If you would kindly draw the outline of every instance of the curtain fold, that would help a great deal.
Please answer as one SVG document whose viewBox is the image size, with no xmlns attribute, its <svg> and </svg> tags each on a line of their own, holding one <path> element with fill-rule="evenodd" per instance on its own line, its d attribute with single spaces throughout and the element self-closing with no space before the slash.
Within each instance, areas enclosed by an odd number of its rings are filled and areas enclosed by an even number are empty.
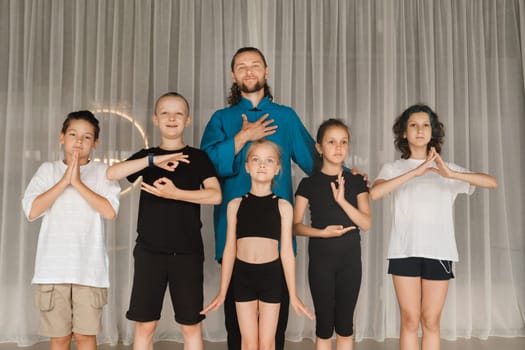
<svg viewBox="0 0 525 350">
<path fill-rule="evenodd" d="M 21 196 L 30 179 L 42 161 L 61 159 L 58 140 L 61 124 L 68 112 L 81 109 L 93 110 L 101 122 L 101 139 L 93 157 L 109 163 L 124 159 L 142 147 L 158 145 L 160 138 L 150 119 L 156 97 L 169 90 L 178 91 L 190 101 L 192 124 L 183 137 L 188 144 L 198 146 L 205 126 L 214 110 L 224 107 L 231 83 L 230 61 L 237 48 L 256 45 L 266 56 L 270 71 L 269 83 L 276 101 L 294 107 L 313 136 L 322 120 L 331 117 L 343 118 L 351 128 L 351 148 L 347 166 L 360 168 L 373 181 L 383 163 L 400 157 L 394 150 L 391 127 L 395 118 L 409 105 L 423 101 L 436 110 L 445 125 L 444 158 L 470 169 L 490 173 L 498 179 L 499 187 L 493 191 L 479 189 L 471 196 L 458 197 L 455 208 L 456 230 L 460 261 L 455 267 L 456 279 L 451 282 L 441 327 L 443 338 L 503 336 L 525 336 L 525 280 L 524 197 L 525 161 L 520 151 L 525 148 L 525 5 L 523 0 L 482 1 L 366 0 L 249 0 L 191 1 L 89 0 L 0 0 L 0 157 L 0 315 L 0 342 L 15 342 L 22 347 L 45 339 L 37 335 L 38 313 L 33 304 L 32 274 L 40 221 L 28 223 L 21 209 Z M 373 227 L 362 235 L 363 280 L 356 313 L 355 339 L 398 337 L 399 328 L 398 308 L 390 276 L 386 275 L 386 254 L 391 216 L 389 198 L 372 203 Z M 134 243 L 140 187 L 123 181 L 120 214 L 115 221 L 107 223 L 107 245 L 109 253 L 111 286 L 98 343 L 132 343 L 134 325 L 125 318 L 131 291 Z M 202 215 L 205 250 L 205 303 L 217 292 L 221 268 L 213 259 L 212 207 L 203 206 Z M 298 292 L 308 306 L 313 309 L 307 278 L 307 239 L 298 238 L 297 274 Z M 168 299 L 154 339 L 183 341 Z M 292 341 L 314 337 L 314 322 L 290 313 L 287 338 Z M 225 341 L 222 310 L 210 314 L 204 322 L 204 337 L 210 341 Z M 293 172 L 295 185 L 305 175 L 296 167 Z"/>
</svg>

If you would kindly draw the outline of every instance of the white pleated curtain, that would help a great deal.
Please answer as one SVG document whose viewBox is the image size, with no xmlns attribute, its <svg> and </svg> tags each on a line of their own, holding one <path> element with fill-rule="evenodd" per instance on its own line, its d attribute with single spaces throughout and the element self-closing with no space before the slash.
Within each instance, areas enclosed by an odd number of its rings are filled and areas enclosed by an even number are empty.
<svg viewBox="0 0 525 350">
<path fill-rule="evenodd" d="M 224 106 L 230 83 L 230 59 L 238 47 L 257 46 L 265 53 L 270 69 L 269 83 L 277 102 L 293 106 L 313 135 L 323 118 L 342 117 L 352 128 L 351 155 L 347 164 L 364 170 L 373 180 L 382 164 L 400 157 L 394 152 L 391 128 L 395 118 L 405 107 L 420 101 L 436 109 L 446 127 L 444 158 L 476 171 L 485 171 L 497 177 L 500 186 L 495 190 L 477 190 L 472 197 L 459 197 L 456 203 L 456 233 L 460 256 L 443 315 L 442 337 L 525 336 L 525 243 L 523 234 L 525 161 L 521 152 L 525 145 L 525 3 L 518 0 L 409 1 L 283 0 L 161 1 L 0 0 L 0 167 L 0 341 L 27 345 L 44 339 L 37 335 L 38 312 L 33 305 L 31 280 L 40 221 L 28 223 L 21 210 L 22 192 L 41 162 L 61 158 L 57 135 L 67 112 L 86 108 L 95 111 L 102 123 L 101 143 L 92 156 L 109 162 L 122 159 L 146 145 L 158 145 L 159 136 L 150 119 L 155 98 L 166 91 L 178 91 L 189 99 L 194 121 L 184 137 L 188 144 L 198 146 L 202 132 L 213 111 Z M 397 305 L 390 277 L 386 273 L 386 253 L 391 216 L 389 199 L 373 202 L 373 228 L 362 235 L 363 280 L 356 315 L 356 339 L 398 337 L 399 321 Z M 111 272 L 110 300 L 104 311 L 104 328 L 98 338 L 99 343 L 132 343 L 133 324 L 125 319 L 133 273 L 133 257 L 139 189 L 122 182 L 127 192 L 122 196 L 119 217 L 107 225 Z M 220 266 L 213 260 L 212 207 L 203 207 L 203 234 L 205 245 L 205 302 L 217 293 Z M 307 278 L 307 240 L 300 238 L 297 260 L 298 292 L 312 309 Z M 155 339 L 160 340 L 183 340 L 173 318 L 170 301 L 166 301 Z M 292 341 L 314 337 L 314 322 L 290 313 L 287 338 Z M 211 313 L 204 322 L 204 336 L 209 341 L 225 341 L 222 311 Z M 295 183 L 304 175 L 296 168 Z"/>
</svg>

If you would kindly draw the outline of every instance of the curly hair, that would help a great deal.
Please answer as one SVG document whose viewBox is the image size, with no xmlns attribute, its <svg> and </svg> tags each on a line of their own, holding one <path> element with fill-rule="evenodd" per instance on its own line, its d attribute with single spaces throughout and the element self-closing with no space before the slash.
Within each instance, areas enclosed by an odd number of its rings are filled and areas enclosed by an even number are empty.
<svg viewBox="0 0 525 350">
<path fill-rule="evenodd" d="M 327 130 L 334 127 L 338 127 L 344 129 L 347 133 L 350 142 L 350 130 L 348 126 L 340 119 L 335 118 L 331 118 L 322 122 L 318 129 L 316 136 L 316 141 L 319 146 L 322 142 Z M 321 154 L 317 153 L 314 159 L 314 170 L 319 171 L 322 167 L 323 163 L 323 159 Z"/>
<path fill-rule="evenodd" d="M 443 123 L 440 122 L 438 116 L 429 106 L 422 104 L 415 104 L 406 109 L 396 120 L 392 128 L 395 137 L 394 144 L 397 150 L 401 152 L 401 156 L 403 159 L 407 159 L 412 155 L 407 140 L 404 136 L 407 129 L 408 120 L 412 114 L 420 112 L 426 113 L 429 117 L 432 130 L 431 139 L 427 145 L 427 153 L 431 146 L 435 148 L 436 152 L 440 154 L 444 139 L 445 132 Z"/>
<path fill-rule="evenodd" d="M 261 58 L 263 62 L 265 69 L 267 66 L 266 59 L 260 50 L 254 47 L 244 47 L 237 50 L 232 59 L 231 64 L 231 71 L 234 72 L 235 61 L 238 55 L 245 52 L 254 52 L 258 54 Z M 230 93 L 227 99 L 228 104 L 231 106 L 238 104 L 241 100 L 241 91 L 239 87 L 236 83 L 233 83 L 230 89 Z M 265 80 L 264 89 L 264 96 L 268 96 L 273 101 L 273 95 L 271 94 L 270 87 Z"/>
</svg>

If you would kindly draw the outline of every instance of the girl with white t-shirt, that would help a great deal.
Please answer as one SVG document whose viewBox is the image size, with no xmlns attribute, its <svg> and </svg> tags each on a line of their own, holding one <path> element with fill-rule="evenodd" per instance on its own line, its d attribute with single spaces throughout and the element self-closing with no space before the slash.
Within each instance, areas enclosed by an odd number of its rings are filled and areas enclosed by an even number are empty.
<svg viewBox="0 0 525 350">
<path fill-rule="evenodd" d="M 402 154 L 401 159 L 383 165 L 375 182 L 370 190 L 370 197 L 375 200 L 393 192 L 393 219 L 388 252 L 389 266 L 388 271 L 392 276 L 400 309 L 401 322 L 400 337 L 400 350 L 418 349 L 418 330 L 420 322 L 422 327 L 422 350 L 440 349 L 440 320 L 447 293 L 449 280 L 454 277 L 452 270 L 452 262 L 459 260 L 455 241 L 453 217 L 453 204 L 458 193 L 472 194 L 475 186 L 486 188 L 495 188 L 497 184 L 495 178 L 487 174 L 470 172 L 455 164 L 443 161 L 440 155 L 444 134 L 444 128 L 437 115 L 429 106 L 417 104 L 410 107 L 401 114 L 394 123 L 395 146 Z"/>
</svg>

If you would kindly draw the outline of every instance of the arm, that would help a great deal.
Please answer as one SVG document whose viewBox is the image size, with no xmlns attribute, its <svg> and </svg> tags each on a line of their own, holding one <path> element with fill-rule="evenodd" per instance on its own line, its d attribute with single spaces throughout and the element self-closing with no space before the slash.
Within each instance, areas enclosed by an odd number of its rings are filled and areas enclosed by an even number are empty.
<svg viewBox="0 0 525 350">
<path fill-rule="evenodd" d="M 105 219 L 109 220 L 113 220 L 116 216 L 116 212 L 113 207 L 107 199 L 93 191 L 82 182 L 79 180 L 78 182 L 72 183 L 73 186 L 90 205 L 94 209 L 102 215 Z"/>
<path fill-rule="evenodd" d="M 465 173 L 457 172 L 453 171 L 452 179 L 454 179 L 470 183 L 470 184 L 478 187 L 487 188 L 497 188 L 497 182 L 495 178 L 490 175 L 483 173 Z"/>
<path fill-rule="evenodd" d="M 91 207 L 101 214 L 105 219 L 111 220 L 116 217 L 116 211 L 108 200 L 104 197 L 100 195 L 92 190 L 82 182 L 80 175 L 80 167 L 78 161 L 78 153 L 74 153 L 73 162 L 70 166 L 72 168 L 71 172 L 71 176 L 70 183 L 80 194 L 88 203 Z M 66 175 L 68 172 L 66 170 Z"/>
<path fill-rule="evenodd" d="M 487 174 L 483 173 L 473 173 L 461 172 L 455 171 L 449 168 L 442 159 L 440 155 L 438 154 L 435 161 L 438 168 L 434 171 L 442 176 L 460 181 L 467 182 L 472 185 L 484 188 L 497 188 L 497 182 L 495 178 Z"/>
<path fill-rule="evenodd" d="M 306 174 L 311 175 L 314 164 L 314 157 L 318 156 L 315 147 L 315 142 L 310 134 L 301 121 L 297 114 L 292 110 L 293 115 L 291 132 L 293 133 L 293 137 L 291 137 L 291 155 L 293 160 Z"/>
<path fill-rule="evenodd" d="M 281 230 L 280 255 L 285 277 L 290 297 L 290 304 L 298 315 L 302 312 L 311 319 L 313 319 L 313 315 L 302 302 L 297 295 L 296 291 L 295 268 L 295 258 L 292 243 L 292 224 L 293 210 L 291 204 L 285 200 L 279 199 L 279 208 L 281 216 Z"/>
<path fill-rule="evenodd" d="M 116 217 L 116 212 L 113 207 L 107 199 L 93 191 L 82 182 L 80 176 L 80 166 L 78 162 L 78 153 L 75 153 L 62 178 L 55 185 L 45 192 L 36 197 L 32 204 L 28 217 L 28 219 L 32 221 L 40 216 L 53 205 L 56 200 L 69 185 L 76 189 L 80 194 L 88 203 L 91 207 L 101 214 L 105 218 L 111 220 Z"/>
<path fill-rule="evenodd" d="M 338 176 L 338 188 L 332 181 L 331 186 L 333 195 L 336 202 L 343 210 L 350 219 L 364 231 L 369 231 L 371 224 L 371 216 L 368 192 L 362 192 L 357 195 L 357 209 L 345 199 L 345 180 L 341 172 Z"/>
<path fill-rule="evenodd" d="M 217 295 L 199 314 L 205 314 L 210 311 L 216 310 L 224 303 L 231 279 L 236 255 L 236 235 L 237 213 L 240 202 L 240 198 L 236 198 L 229 202 L 227 209 L 227 224 L 226 243 L 223 254 L 221 269 L 221 278 L 219 290 Z"/>
<path fill-rule="evenodd" d="M 353 226 L 344 228 L 343 226 L 339 225 L 329 225 L 323 229 L 317 229 L 307 225 L 303 224 L 304 218 L 304 214 L 309 203 L 308 199 L 300 195 L 296 195 L 295 199 L 295 203 L 293 211 L 293 227 L 294 231 L 297 235 L 311 237 L 318 237 L 325 238 L 342 236 L 349 231 L 354 229 L 357 227 Z"/>
<path fill-rule="evenodd" d="M 176 187 L 172 181 L 165 177 L 157 179 L 152 186 L 143 182 L 140 187 L 144 190 L 159 197 L 189 202 L 199 204 L 220 204 L 222 199 L 220 185 L 216 177 L 211 177 L 204 180 L 203 183 L 204 188 L 196 190 L 183 190 Z"/>
<path fill-rule="evenodd" d="M 431 167 L 431 162 L 435 160 L 437 154 L 432 147 L 431 150 L 428 154 L 426 160 L 422 164 L 415 168 L 401 175 L 392 178 L 387 180 L 383 179 L 377 179 L 370 190 L 369 194 L 371 199 L 375 200 L 381 198 L 397 189 L 405 183 L 414 178 L 435 170 L 435 168 Z"/>
<path fill-rule="evenodd" d="M 39 217 L 47 210 L 53 205 L 56 200 L 63 192 L 69 185 L 69 181 L 71 176 L 70 171 L 70 167 L 68 167 L 64 175 L 53 187 L 37 196 L 33 201 L 29 212 L 27 215 L 28 221 L 33 221 Z"/>
<path fill-rule="evenodd" d="M 107 169 L 106 177 L 111 180 L 119 180 L 138 172 L 149 166 L 148 154 L 147 156 L 138 159 L 128 160 L 114 164 Z M 154 165 L 170 171 L 174 171 L 180 162 L 189 163 L 188 156 L 181 153 L 172 153 L 174 154 L 158 155 L 153 157 Z"/>
</svg>

